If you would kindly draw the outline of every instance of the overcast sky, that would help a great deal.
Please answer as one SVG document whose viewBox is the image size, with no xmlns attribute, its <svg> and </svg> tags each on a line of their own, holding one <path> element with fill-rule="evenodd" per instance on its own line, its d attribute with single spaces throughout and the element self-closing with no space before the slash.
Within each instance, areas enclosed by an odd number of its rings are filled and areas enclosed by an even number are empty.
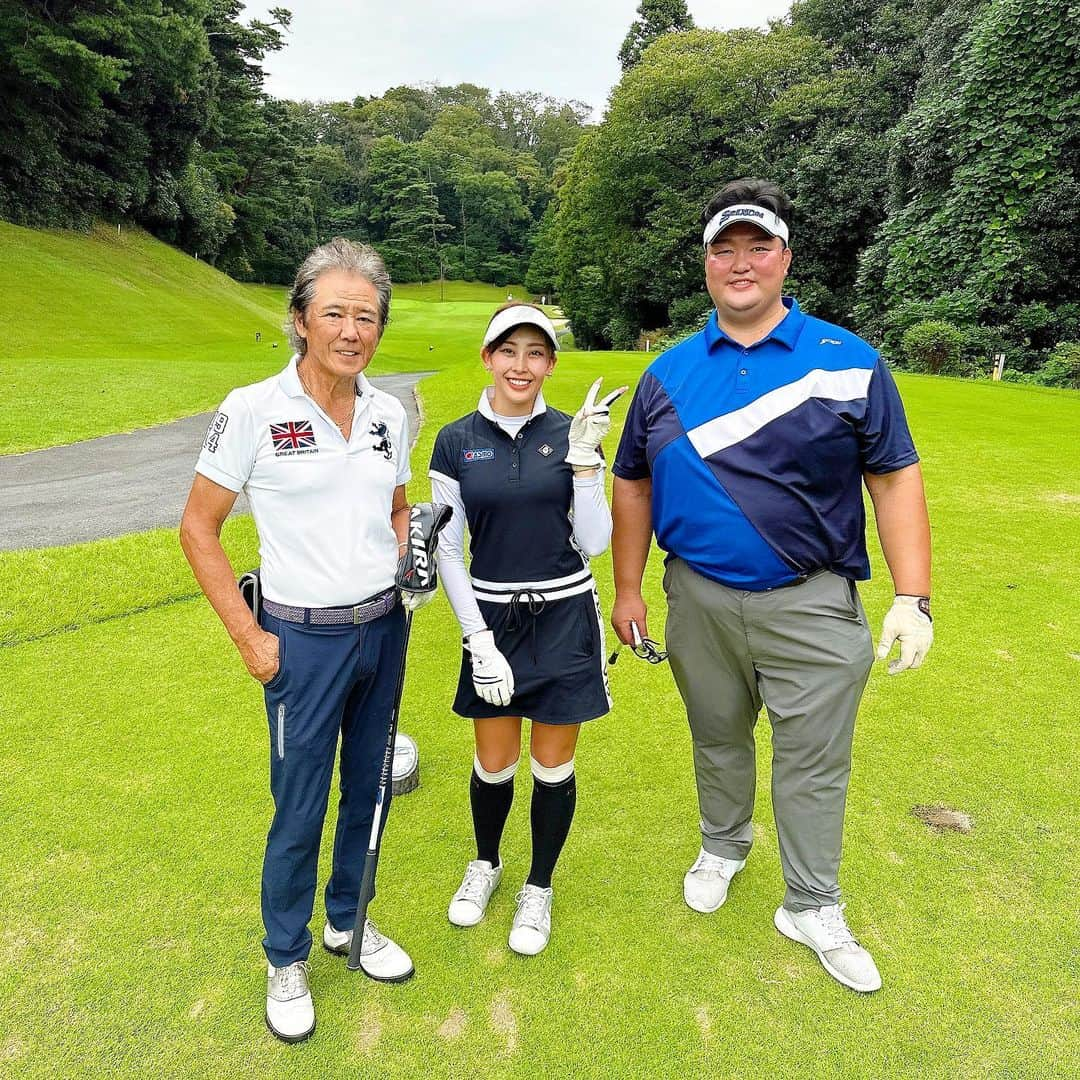
<svg viewBox="0 0 1080 1080">
<path fill-rule="evenodd" d="M 273 96 L 295 100 L 351 100 L 359 95 L 380 95 L 391 86 L 432 82 L 448 85 L 466 81 L 496 90 L 536 90 L 553 97 L 582 99 L 600 113 L 620 73 L 617 54 L 640 0 L 464 0 L 456 5 L 442 0 L 399 0 L 395 4 L 370 0 L 276 0 L 294 13 L 286 49 L 265 59 L 266 88 Z M 791 0 L 689 0 L 689 8 L 698 26 L 722 29 L 743 26 L 762 28 L 788 10 Z M 246 3 L 246 18 L 264 17 L 271 3 Z"/>
</svg>

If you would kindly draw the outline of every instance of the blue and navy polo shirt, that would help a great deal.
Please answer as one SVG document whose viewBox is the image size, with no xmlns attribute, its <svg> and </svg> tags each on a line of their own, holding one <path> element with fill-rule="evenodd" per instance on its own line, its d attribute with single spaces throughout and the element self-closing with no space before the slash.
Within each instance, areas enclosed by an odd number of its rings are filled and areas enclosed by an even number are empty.
<svg viewBox="0 0 1080 1080">
<path fill-rule="evenodd" d="M 582 571 L 588 562 L 572 542 L 573 471 L 566 461 L 571 416 L 539 401 L 532 416 L 513 438 L 493 418 L 477 410 L 443 427 L 436 438 L 429 470 L 459 482 L 470 538 L 470 572 L 474 579 L 509 583 L 558 579 Z"/>
<path fill-rule="evenodd" d="M 823 568 L 853 579 L 869 578 L 861 475 L 889 473 L 919 461 L 892 376 L 874 349 L 856 335 L 803 313 L 792 298 L 784 298 L 787 316 L 762 340 L 746 348 L 720 330 L 715 311 L 702 331 L 659 356 L 642 375 L 632 402 L 612 471 L 624 479 L 652 478 L 652 520 L 658 544 L 705 576 L 733 588 L 764 591 Z"/>
</svg>

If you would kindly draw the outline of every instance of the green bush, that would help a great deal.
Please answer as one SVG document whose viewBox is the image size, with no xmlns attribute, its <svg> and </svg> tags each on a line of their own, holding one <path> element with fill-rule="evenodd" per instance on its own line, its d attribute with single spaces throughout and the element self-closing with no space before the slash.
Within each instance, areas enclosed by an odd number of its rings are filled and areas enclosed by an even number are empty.
<svg viewBox="0 0 1080 1080">
<path fill-rule="evenodd" d="M 637 336 L 637 329 L 629 319 L 621 315 L 616 315 L 610 320 L 605 328 L 605 332 L 611 343 L 613 348 L 617 350 L 631 350 L 635 347 Z"/>
<path fill-rule="evenodd" d="M 913 371 L 945 375 L 961 375 L 968 374 L 962 361 L 962 349 L 964 338 L 962 331 L 951 323 L 939 320 L 925 320 L 910 327 L 903 334 L 901 345 L 902 356 L 907 366 Z"/>
<path fill-rule="evenodd" d="M 1036 379 L 1040 385 L 1074 389 L 1080 389 L 1080 342 L 1072 341 L 1064 341 L 1057 344 L 1051 352 L 1049 358 L 1036 374 Z"/>
<path fill-rule="evenodd" d="M 668 335 L 680 338 L 702 329 L 714 308 L 712 298 L 703 290 L 690 296 L 674 300 L 669 307 L 669 326 Z"/>
</svg>

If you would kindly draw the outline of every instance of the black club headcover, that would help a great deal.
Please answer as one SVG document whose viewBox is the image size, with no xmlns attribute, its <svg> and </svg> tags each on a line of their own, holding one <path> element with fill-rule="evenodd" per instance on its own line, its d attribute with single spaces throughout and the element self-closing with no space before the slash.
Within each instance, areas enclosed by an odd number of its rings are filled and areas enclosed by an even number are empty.
<svg viewBox="0 0 1080 1080">
<path fill-rule="evenodd" d="M 437 586 L 437 558 L 438 534 L 452 517 L 452 507 L 440 503 L 422 502 L 411 505 L 406 549 L 399 561 L 395 583 L 400 590 L 417 593 L 433 592 Z"/>
</svg>

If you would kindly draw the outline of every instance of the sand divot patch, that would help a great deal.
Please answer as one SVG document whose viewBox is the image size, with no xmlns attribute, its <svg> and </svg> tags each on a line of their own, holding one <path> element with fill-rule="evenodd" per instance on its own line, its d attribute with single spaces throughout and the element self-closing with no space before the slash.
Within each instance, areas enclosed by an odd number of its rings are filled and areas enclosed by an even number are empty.
<svg viewBox="0 0 1080 1080">
<path fill-rule="evenodd" d="M 700 1005 L 695 1008 L 694 1016 L 702 1035 L 703 1041 L 707 1044 L 709 1043 L 712 1031 L 712 1023 L 707 1005 Z"/>
<path fill-rule="evenodd" d="M 25 1046 L 21 1040 L 16 1037 L 8 1040 L 0 1049 L 0 1061 L 14 1061 L 25 1055 Z"/>
<path fill-rule="evenodd" d="M 377 1047 L 383 1032 L 383 1025 L 381 1011 L 377 1006 L 368 1005 L 361 1016 L 355 1042 L 357 1051 L 364 1056 L 369 1056 Z"/>
<path fill-rule="evenodd" d="M 496 1032 L 504 1038 L 506 1043 L 505 1053 L 509 1055 L 514 1054 L 518 1047 L 518 1026 L 516 1016 L 505 992 L 492 1001 L 491 1014 L 491 1023 Z"/>
<path fill-rule="evenodd" d="M 941 804 L 913 807 L 912 814 L 923 823 L 936 832 L 953 831 L 965 834 L 970 833 L 974 826 L 973 818 L 965 812 L 953 809 Z"/>
<path fill-rule="evenodd" d="M 455 1041 L 461 1037 L 468 1022 L 465 1012 L 459 1007 L 454 1007 L 437 1030 L 437 1035 L 445 1041 Z"/>
</svg>

